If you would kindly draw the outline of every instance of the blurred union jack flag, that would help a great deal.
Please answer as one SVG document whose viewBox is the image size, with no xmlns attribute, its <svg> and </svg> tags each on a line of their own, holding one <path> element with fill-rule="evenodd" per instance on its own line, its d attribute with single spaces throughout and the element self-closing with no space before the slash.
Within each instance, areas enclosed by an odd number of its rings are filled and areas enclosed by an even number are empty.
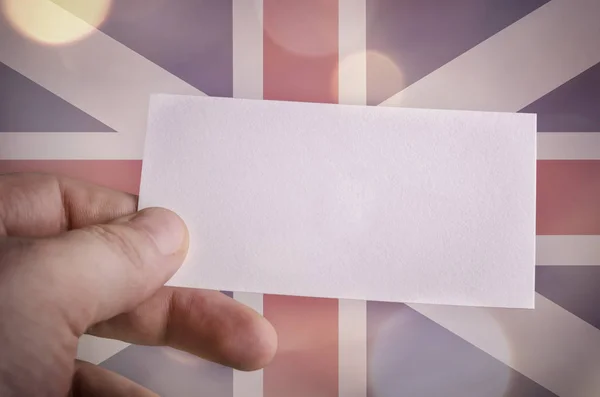
<svg viewBox="0 0 600 397">
<path fill-rule="evenodd" d="M 233 297 L 259 310 L 275 325 L 279 335 L 279 352 L 270 367 L 255 373 L 240 373 L 167 348 L 134 346 L 84 336 L 78 356 L 120 373 L 165 396 L 206 395 L 221 397 L 338 396 L 342 397 L 419 396 L 600 396 L 600 389 L 600 257 L 600 0 L 589 0 L 245 0 L 0 0 L 0 172 L 45 170 L 65 174 L 134 193 L 138 191 L 148 97 L 155 92 L 386 106 L 422 107 L 538 113 L 538 140 L 536 309 L 532 311 L 397 304 L 233 293 Z"/>
</svg>

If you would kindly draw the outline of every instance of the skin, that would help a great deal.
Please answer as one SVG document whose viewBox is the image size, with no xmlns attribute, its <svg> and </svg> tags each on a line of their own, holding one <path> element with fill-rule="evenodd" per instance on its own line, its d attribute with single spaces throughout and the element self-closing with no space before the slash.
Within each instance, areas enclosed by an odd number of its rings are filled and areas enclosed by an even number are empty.
<svg viewBox="0 0 600 397">
<path fill-rule="evenodd" d="M 146 345 L 166 345 L 239 370 L 257 370 L 269 363 L 276 351 L 277 337 L 272 325 L 257 313 L 219 292 L 163 286 L 181 265 L 188 249 L 188 235 L 184 222 L 173 212 L 156 208 L 136 212 L 136 197 L 123 193 L 66 178 L 39 174 L 11 174 L 0 176 L 0 347 L 0 396 L 156 396 L 152 392 L 110 371 L 75 359 L 78 339 L 84 333 Z"/>
</svg>

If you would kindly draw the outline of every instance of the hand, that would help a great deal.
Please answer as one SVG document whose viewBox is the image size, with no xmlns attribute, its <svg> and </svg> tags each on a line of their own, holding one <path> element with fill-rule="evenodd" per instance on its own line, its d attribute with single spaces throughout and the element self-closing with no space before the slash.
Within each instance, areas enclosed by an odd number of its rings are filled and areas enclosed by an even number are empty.
<svg viewBox="0 0 600 397">
<path fill-rule="evenodd" d="M 274 329 L 263 317 L 219 292 L 167 287 L 162 286 L 183 263 L 188 244 L 187 229 L 178 215 L 164 209 L 148 209 L 136 213 L 136 197 L 64 178 L 34 174 L 0 176 L 0 395 L 5 396 L 154 396 L 151 392 L 118 375 L 96 366 L 75 360 L 78 338 L 84 333 L 146 345 L 167 345 L 225 365 L 244 370 L 260 369 L 271 360 L 276 350 L 276 335 Z"/>
</svg>

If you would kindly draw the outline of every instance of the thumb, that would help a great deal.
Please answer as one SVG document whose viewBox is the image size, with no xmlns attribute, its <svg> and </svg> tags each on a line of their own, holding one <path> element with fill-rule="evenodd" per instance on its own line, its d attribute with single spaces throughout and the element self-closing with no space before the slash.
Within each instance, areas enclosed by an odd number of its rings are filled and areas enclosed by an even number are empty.
<svg viewBox="0 0 600 397">
<path fill-rule="evenodd" d="M 107 225 L 97 225 L 67 232 L 55 238 L 45 240 L 45 249 L 37 250 L 37 255 L 42 254 L 46 256 L 42 261 L 50 264 L 44 267 L 54 285 L 53 290 L 61 295 L 61 304 L 66 306 L 63 312 L 68 314 L 70 323 L 82 332 L 93 324 L 131 310 L 148 298 L 170 278 L 182 264 L 187 251 L 188 233 L 184 222 L 174 213 L 165 209 L 151 208 L 116 220 Z"/>
</svg>

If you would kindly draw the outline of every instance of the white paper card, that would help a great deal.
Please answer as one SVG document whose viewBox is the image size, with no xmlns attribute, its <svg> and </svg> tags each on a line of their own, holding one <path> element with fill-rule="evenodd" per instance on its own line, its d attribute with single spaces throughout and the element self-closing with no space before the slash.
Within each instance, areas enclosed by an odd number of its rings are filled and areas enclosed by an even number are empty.
<svg viewBox="0 0 600 397">
<path fill-rule="evenodd" d="M 404 302 L 531 308 L 534 301 L 536 115 L 369 107 L 162 95 L 152 96 L 142 175 L 139 207 L 160 206 L 174 210 L 189 224 L 191 249 L 185 264 L 168 284 L 181 286 L 262 293 Z"/>
</svg>

